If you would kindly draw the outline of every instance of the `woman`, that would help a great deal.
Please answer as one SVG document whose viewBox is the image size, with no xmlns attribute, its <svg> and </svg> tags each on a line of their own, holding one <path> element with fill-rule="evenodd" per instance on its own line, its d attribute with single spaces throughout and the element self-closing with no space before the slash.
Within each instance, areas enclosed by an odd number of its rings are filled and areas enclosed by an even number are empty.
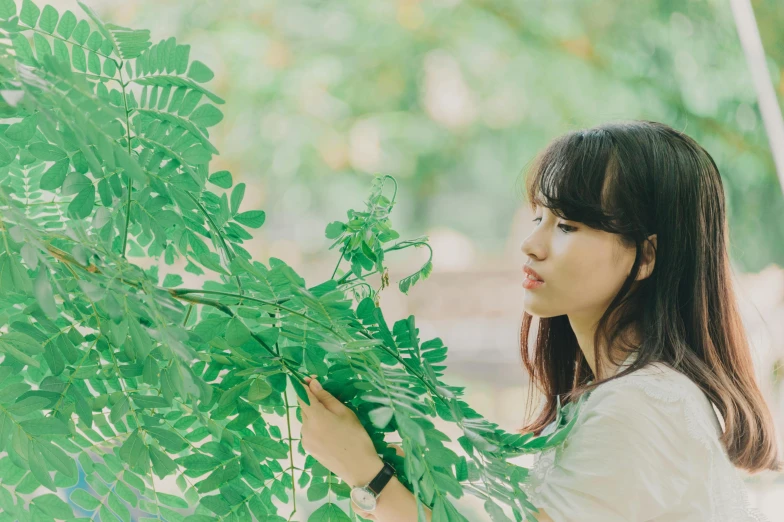
<svg viewBox="0 0 784 522">
<path fill-rule="evenodd" d="M 723 185 L 712 157 L 690 137 L 666 125 L 649 121 L 620 121 L 568 133 L 553 140 L 536 158 L 527 177 L 527 197 L 538 223 L 521 247 L 527 257 L 523 322 L 521 331 L 522 361 L 545 400 L 540 415 L 520 431 L 540 434 L 554 427 L 558 395 L 563 405 L 588 393 L 569 437 L 560 445 L 537 456 L 526 490 L 542 521 L 760 522 L 767 519 L 750 507 L 739 471 L 781 470 L 771 415 L 755 380 L 750 351 L 733 295 Z M 364 484 L 382 465 L 354 413 L 320 389 L 313 406 L 304 408 L 303 441 L 316 459 L 348 480 Z M 392 482 L 369 519 L 383 522 L 416 520 L 415 499 L 399 482 Z M 343 436 L 365 456 L 352 465 L 340 454 Z M 528 348 L 533 316 L 539 318 L 531 354 Z"/>
</svg>

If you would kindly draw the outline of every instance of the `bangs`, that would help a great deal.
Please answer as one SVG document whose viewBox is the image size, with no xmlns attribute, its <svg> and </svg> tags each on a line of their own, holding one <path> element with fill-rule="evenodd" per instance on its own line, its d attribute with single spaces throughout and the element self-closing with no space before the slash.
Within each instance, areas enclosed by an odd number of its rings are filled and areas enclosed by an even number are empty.
<svg viewBox="0 0 784 522">
<path fill-rule="evenodd" d="M 615 187 L 618 180 L 618 163 L 611 136 L 600 128 L 582 131 L 570 132 L 555 139 L 536 157 L 526 176 L 526 198 L 531 209 L 541 206 L 547 208 L 560 218 L 583 223 L 590 227 L 616 233 L 619 229 L 612 223 L 618 219 L 614 209 L 618 209 Z"/>
</svg>

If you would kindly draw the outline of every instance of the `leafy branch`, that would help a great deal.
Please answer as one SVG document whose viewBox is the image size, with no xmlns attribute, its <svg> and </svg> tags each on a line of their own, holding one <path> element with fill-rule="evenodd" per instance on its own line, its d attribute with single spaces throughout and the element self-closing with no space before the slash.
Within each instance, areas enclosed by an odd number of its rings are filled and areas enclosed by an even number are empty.
<svg viewBox="0 0 784 522">
<path fill-rule="evenodd" d="M 504 433 L 461 400 L 463 389 L 443 381 L 448 348 L 437 338 L 421 342 L 413 315 L 388 325 L 379 306 L 381 292 L 390 286 L 387 254 L 410 248 L 426 248 L 430 256 L 419 269 L 397 282 L 403 293 L 431 275 L 433 253 L 426 236 L 402 241 L 389 220 L 399 189 L 393 176 L 374 176 L 364 208 L 326 226 L 325 235 L 340 254 L 330 278 L 312 287 L 281 258 L 258 262 L 242 245 L 267 219 L 263 210 L 240 211 L 246 188 L 227 171 L 208 171 L 215 149 L 207 130 L 222 121 L 221 98 L 202 85 L 214 78 L 212 71 L 172 37 L 152 44 L 149 32 L 103 23 L 87 5 L 78 2 L 87 19 L 22 0 L 21 6 L 0 0 L 0 30 L 13 46 L 0 48 L 0 86 L 5 98 L 0 126 L 0 448 L 0 510 L 22 520 L 70 519 L 78 507 L 94 518 L 129 520 L 134 509 L 161 520 L 295 520 L 297 485 L 311 502 L 323 501 L 310 517 L 311 521 L 349 519 L 339 503 L 347 502 L 349 487 L 305 452 L 294 430 L 301 414 L 291 402 L 291 390 L 307 403 L 303 376 L 318 373 L 327 389 L 354 409 L 380 453 L 395 464 L 401 482 L 416 495 L 421 521 L 428 505 L 435 521 L 466 520 L 451 501 L 467 493 L 478 496 L 493 520 L 516 519 L 533 521 L 535 511 L 522 490 L 528 472 L 507 459 L 561 444 L 573 425 L 580 403 L 560 406 L 553 432 L 540 436 Z M 191 275 L 213 274 L 201 288 L 184 288 L 182 275 L 167 269 L 180 260 Z M 435 427 L 435 418 L 459 428 L 458 446 Z M 399 434 L 406 456 L 391 453 L 384 439 L 391 431 Z M 172 477 L 179 490 L 177 496 L 159 490 L 159 480 Z M 288 518 L 280 517 L 277 503 L 293 504 Z M 158 261 L 146 270 L 133 262 L 135 257 Z M 69 504 L 53 493 L 69 487 Z M 378 290 L 367 280 L 378 273 Z M 77 485 L 81 469 L 88 486 Z M 351 266 L 338 276 L 343 261 Z"/>
</svg>

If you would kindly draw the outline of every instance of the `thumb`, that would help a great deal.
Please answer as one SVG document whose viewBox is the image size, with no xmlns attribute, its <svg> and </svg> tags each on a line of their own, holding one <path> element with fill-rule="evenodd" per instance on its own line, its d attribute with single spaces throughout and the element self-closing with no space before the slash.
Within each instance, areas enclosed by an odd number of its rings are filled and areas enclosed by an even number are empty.
<svg viewBox="0 0 784 522">
<path fill-rule="evenodd" d="M 315 379 L 312 379 L 309 384 L 310 390 L 328 410 L 337 415 L 341 415 L 350 409 L 339 400 L 323 388 L 319 382 Z"/>
</svg>

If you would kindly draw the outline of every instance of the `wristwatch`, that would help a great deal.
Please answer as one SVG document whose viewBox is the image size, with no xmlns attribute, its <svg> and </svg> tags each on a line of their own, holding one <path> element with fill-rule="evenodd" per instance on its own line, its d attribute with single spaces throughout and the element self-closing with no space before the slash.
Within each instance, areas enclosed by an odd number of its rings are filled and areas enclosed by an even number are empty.
<svg viewBox="0 0 784 522">
<path fill-rule="evenodd" d="M 383 489 L 395 473 L 395 469 L 388 463 L 384 461 L 384 466 L 378 474 L 365 486 L 356 486 L 352 488 L 350 495 L 351 500 L 362 510 L 367 512 L 371 512 L 375 510 L 377 503 L 377 499 Z"/>
</svg>

